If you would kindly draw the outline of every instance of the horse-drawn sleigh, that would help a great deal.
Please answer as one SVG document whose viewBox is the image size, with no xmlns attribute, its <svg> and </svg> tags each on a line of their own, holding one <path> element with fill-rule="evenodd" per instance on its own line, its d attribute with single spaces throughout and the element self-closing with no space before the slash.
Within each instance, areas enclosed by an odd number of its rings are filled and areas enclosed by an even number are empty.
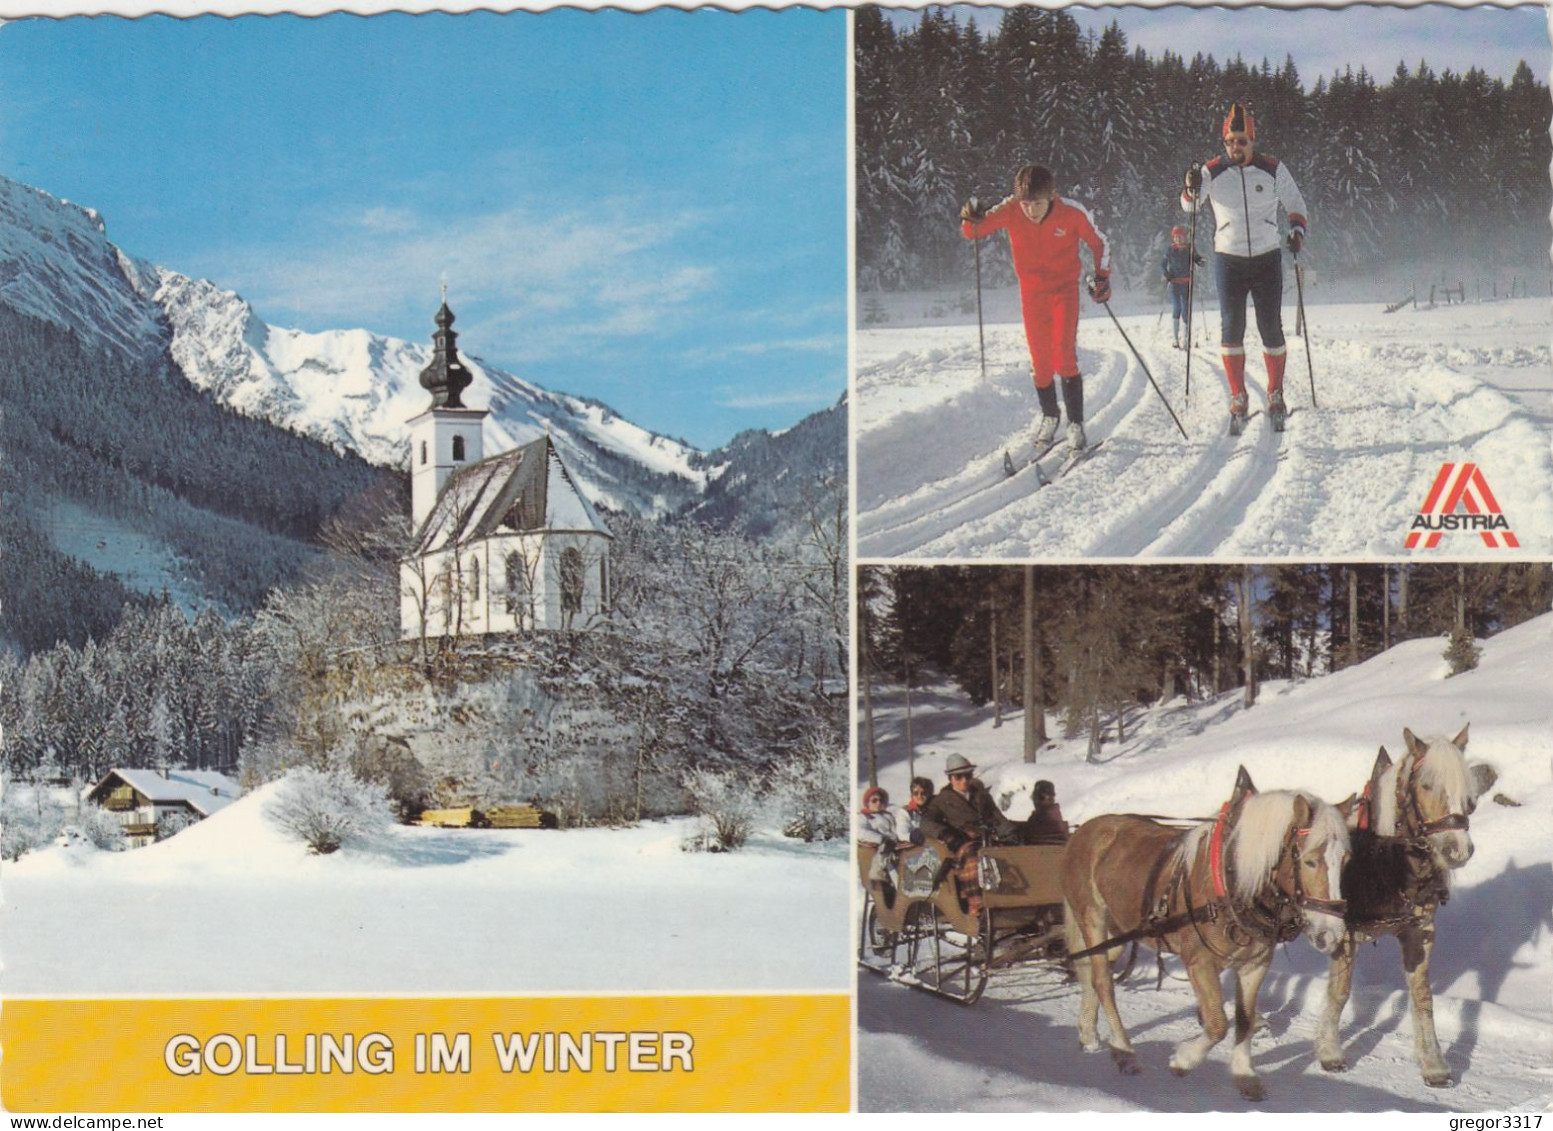
<svg viewBox="0 0 1553 1131">
<path fill-rule="evenodd" d="M 1131 815 L 1100 816 L 1084 823 L 1066 846 L 994 846 L 981 850 L 979 915 L 957 894 L 947 848 L 938 841 L 898 852 L 887 868 L 876 866 L 874 845 L 859 846 L 865 898 L 858 960 L 864 968 L 967 1005 L 978 1000 L 993 972 L 1030 961 L 1065 962 L 1080 982 L 1079 1036 L 1089 1052 L 1108 1046 L 1121 1071 L 1137 1072 L 1135 1054 L 1117 1010 L 1113 968 L 1130 942 L 1180 956 L 1195 993 L 1202 1032 L 1178 1043 L 1169 1064 L 1178 1075 L 1195 1068 L 1228 1032 L 1220 980 L 1225 969 L 1236 971 L 1232 1076 L 1243 1097 L 1257 1101 L 1265 1094 L 1251 1064 L 1250 1039 L 1258 1024 L 1257 995 L 1277 945 L 1304 934 L 1332 960 L 1326 1004 L 1317 1027 L 1316 1057 L 1328 1072 L 1346 1069 L 1338 1033 L 1358 943 L 1395 933 L 1401 945 L 1412 1005 L 1417 1058 L 1425 1081 L 1435 1087 L 1453 1082 L 1435 1037 L 1427 975 L 1435 912 L 1449 895 L 1449 872 L 1472 856 L 1468 817 L 1487 778 L 1479 767 L 1466 767 L 1466 728 L 1454 739 L 1404 737 L 1409 753 L 1394 767 L 1383 749 L 1365 793 L 1336 806 L 1302 791 L 1257 792 L 1244 768 L 1217 818 L 1187 824 Z M 1098 1022 L 1103 1009 L 1109 1034 L 1103 1047 Z"/>
<path fill-rule="evenodd" d="M 877 844 L 859 844 L 859 866 L 865 892 L 858 962 L 866 970 L 968 1005 L 977 1002 L 992 971 L 1032 961 L 1060 958 L 1063 952 L 1062 895 L 1057 881 L 1062 845 L 992 845 L 982 849 L 978 865 L 981 893 L 979 911 L 959 893 L 952 874 L 953 855 L 942 841 L 930 837 L 922 846 L 904 846 L 879 862 Z"/>
</svg>

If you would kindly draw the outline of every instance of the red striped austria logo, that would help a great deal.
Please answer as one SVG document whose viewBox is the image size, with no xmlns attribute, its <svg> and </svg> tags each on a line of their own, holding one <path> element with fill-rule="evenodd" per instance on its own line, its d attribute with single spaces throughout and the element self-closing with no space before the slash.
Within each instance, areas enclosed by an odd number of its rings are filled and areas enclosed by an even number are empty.
<svg viewBox="0 0 1553 1131">
<path fill-rule="evenodd" d="M 1479 534 L 1488 548 L 1518 548 L 1519 544 L 1478 465 L 1471 463 L 1443 463 L 1405 541 L 1406 549 L 1432 549 L 1439 545 L 1445 532 L 1466 532 Z"/>
</svg>

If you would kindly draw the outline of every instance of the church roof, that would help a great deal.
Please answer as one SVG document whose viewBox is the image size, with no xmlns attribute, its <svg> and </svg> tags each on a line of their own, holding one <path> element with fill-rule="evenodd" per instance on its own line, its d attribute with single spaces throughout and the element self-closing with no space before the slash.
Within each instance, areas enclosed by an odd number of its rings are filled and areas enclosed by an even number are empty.
<svg viewBox="0 0 1553 1131">
<path fill-rule="evenodd" d="M 448 479 L 421 532 L 416 551 L 420 555 L 502 533 L 524 533 L 542 531 L 595 532 L 611 538 L 609 529 L 575 483 L 548 434 L 536 441 L 462 469 Z"/>
</svg>

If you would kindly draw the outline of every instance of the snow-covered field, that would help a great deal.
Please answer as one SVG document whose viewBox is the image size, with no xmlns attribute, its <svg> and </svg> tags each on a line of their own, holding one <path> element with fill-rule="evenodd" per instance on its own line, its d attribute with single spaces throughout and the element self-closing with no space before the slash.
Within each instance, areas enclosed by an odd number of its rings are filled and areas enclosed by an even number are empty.
<svg viewBox="0 0 1553 1131">
<path fill-rule="evenodd" d="M 1120 322 L 1191 438 L 1184 439 L 1106 312 L 1086 304 L 1078 338 L 1090 439 L 1105 441 L 1095 456 L 1051 488 L 1037 490 L 1029 472 L 1007 481 L 1001 470 L 1003 449 L 1024 454 L 1038 414 L 1022 327 L 1016 320 L 986 326 L 987 383 L 980 382 L 976 325 L 882 326 L 858 331 L 855 400 L 858 551 L 863 558 L 994 559 L 1145 556 L 1170 558 L 1397 557 L 1443 462 L 1478 464 L 1524 552 L 1553 553 L 1553 366 L 1547 298 L 1382 313 L 1380 304 L 1310 304 L 1317 407 L 1312 407 L 1305 342 L 1293 337 L 1293 311 L 1285 311 L 1290 343 L 1286 388 L 1293 413 L 1281 438 L 1257 414 L 1241 438 L 1227 436 L 1227 394 L 1217 350 L 1217 311 L 1206 313 L 1213 330 L 1194 341 L 1190 399 L 1185 394 L 1185 352 L 1172 347 L 1169 320 L 1154 313 L 1120 315 Z M 1265 406 L 1265 374 L 1254 329 L 1247 335 L 1252 411 Z M 1476 533 L 1454 532 L 1441 545 L 1453 556 L 1498 556 Z"/>
<path fill-rule="evenodd" d="M 1341 1033 L 1351 1070 L 1330 1076 L 1315 1063 L 1312 1042 L 1326 980 L 1326 961 L 1303 938 L 1280 949 L 1259 1000 L 1269 1026 L 1253 1043 L 1254 1062 L 1270 1094 L 1263 1109 L 1279 1111 L 1553 1111 L 1553 677 L 1553 614 L 1484 640 L 1480 668 L 1447 680 L 1440 640 L 1414 640 L 1338 674 L 1303 682 L 1264 684 L 1258 705 L 1245 711 L 1236 692 L 1197 705 L 1174 700 L 1136 719 L 1125 744 L 1107 744 L 1099 764 L 1085 763 L 1083 740 L 1058 741 L 1031 766 L 1020 762 L 1022 719 L 1017 713 L 994 730 L 989 708 L 977 710 L 943 686 L 931 698 L 915 695 L 916 772 L 941 782 L 943 761 L 951 752 L 966 755 L 1016 819 L 1026 816 L 1035 779 L 1051 779 L 1070 823 L 1111 811 L 1207 816 L 1227 797 L 1242 762 L 1262 789 L 1307 788 L 1336 801 L 1362 787 L 1380 745 L 1400 756 L 1404 725 L 1421 734 L 1453 734 L 1470 722 L 1469 760 L 1490 763 L 1500 776 L 1470 820 L 1476 854 L 1455 876 L 1454 896 L 1440 914 L 1431 976 L 1440 1041 L 1458 1084 L 1450 1091 L 1427 1088 L 1415 1066 L 1405 984 L 1397 946 L 1390 938 L 1361 950 Z M 1175 958 L 1167 960 L 1164 987 L 1156 993 L 1153 960 L 1145 957 L 1117 997 L 1144 1070 L 1132 1078 L 1118 1073 L 1107 1055 L 1082 1053 L 1076 1035 L 1078 987 L 1064 983 L 1060 969 L 1035 965 L 994 975 L 981 1002 L 969 1009 L 867 974 L 859 974 L 859 1103 L 862 1110 L 1159 1111 L 1248 1109 L 1229 1079 L 1227 1040 L 1195 1072 L 1178 1079 L 1166 1067 L 1175 1043 L 1199 1031 L 1194 997 Z M 875 696 L 884 784 L 896 799 L 907 795 L 900 697 Z"/>
<path fill-rule="evenodd" d="M 502 993 L 784 990 L 839 990 L 850 986 L 847 849 L 758 834 L 742 852 L 728 854 L 684 853 L 679 845 L 696 828 L 691 820 L 656 822 L 625 830 L 507 831 L 395 827 L 376 846 L 318 857 L 281 833 L 266 814 L 274 787 L 265 787 L 177 836 L 148 848 L 112 854 L 85 847 L 47 849 L 5 866 L 0 920 L 1 988 L 6 996 L 346 993 Z"/>
</svg>

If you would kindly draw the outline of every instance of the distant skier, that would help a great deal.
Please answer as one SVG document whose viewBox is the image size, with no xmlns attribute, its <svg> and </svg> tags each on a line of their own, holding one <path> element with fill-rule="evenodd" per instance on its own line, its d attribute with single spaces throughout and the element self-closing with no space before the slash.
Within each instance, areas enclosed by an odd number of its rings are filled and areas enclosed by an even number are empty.
<svg viewBox="0 0 1553 1131">
<path fill-rule="evenodd" d="M 1052 171 L 1038 165 L 1025 165 L 1014 175 L 1014 194 L 985 212 L 972 200 L 961 209 L 962 233 L 968 239 L 979 239 L 1003 229 L 1008 232 L 1016 274 L 1019 279 L 1023 317 L 1035 385 L 1043 417 L 1034 440 L 1038 457 L 1053 445 L 1060 420 L 1054 377 L 1060 377 L 1068 421 L 1067 437 L 1074 452 L 1085 449 L 1083 391 L 1076 353 L 1081 266 L 1079 244 L 1088 244 L 1093 261 L 1093 278 L 1088 291 L 1095 302 L 1109 301 L 1110 252 L 1107 238 L 1097 229 L 1087 208 L 1057 196 Z"/>
<path fill-rule="evenodd" d="M 1161 266 L 1162 274 L 1167 282 L 1173 310 L 1173 332 L 1174 344 L 1179 349 L 1182 345 L 1180 332 L 1182 323 L 1189 313 L 1187 309 L 1191 269 L 1193 265 L 1202 266 L 1205 260 L 1192 249 L 1188 248 L 1188 230 L 1178 225 L 1171 230 L 1171 248 L 1165 252 Z"/>
<path fill-rule="evenodd" d="M 1281 319 L 1282 263 L 1277 210 L 1282 206 L 1289 218 L 1288 247 L 1297 256 L 1303 244 L 1306 227 L 1305 202 L 1288 168 L 1272 156 L 1256 153 L 1254 117 L 1238 102 L 1232 106 L 1221 128 L 1225 155 L 1188 170 L 1180 206 L 1193 213 L 1205 202 L 1212 203 L 1215 219 L 1216 277 L 1221 313 L 1223 359 L 1231 395 L 1231 432 L 1239 434 L 1247 417 L 1244 340 L 1247 295 L 1254 302 L 1268 376 L 1268 412 L 1275 428 L 1281 430 L 1286 411 L 1282 390 L 1287 348 Z"/>
</svg>

